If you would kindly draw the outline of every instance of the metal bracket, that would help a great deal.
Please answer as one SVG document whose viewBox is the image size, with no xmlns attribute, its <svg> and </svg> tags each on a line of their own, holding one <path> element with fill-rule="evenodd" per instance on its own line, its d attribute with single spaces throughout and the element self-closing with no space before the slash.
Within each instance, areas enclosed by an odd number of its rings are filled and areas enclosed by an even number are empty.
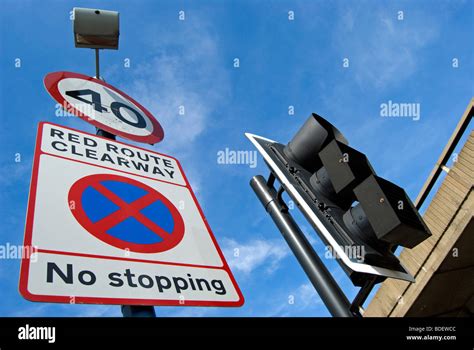
<svg viewBox="0 0 474 350">
<path fill-rule="evenodd" d="M 270 188 L 274 187 L 274 184 L 276 179 L 275 175 L 271 172 L 267 180 L 267 186 Z"/>
<path fill-rule="evenodd" d="M 371 292 L 377 281 L 377 277 L 375 275 L 374 277 L 367 279 L 367 280 L 361 288 L 356 296 L 353 301 L 350 307 L 350 310 L 355 316 L 362 317 L 360 311 L 362 307 L 362 306 Z"/>
<path fill-rule="evenodd" d="M 277 192 L 277 199 L 280 205 L 282 205 L 287 211 L 288 209 L 286 203 L 284 201 L 282 196 L 284 191 L 285 191 L 282 185 L 281 187 L 281 184 Z"/>
</svg>

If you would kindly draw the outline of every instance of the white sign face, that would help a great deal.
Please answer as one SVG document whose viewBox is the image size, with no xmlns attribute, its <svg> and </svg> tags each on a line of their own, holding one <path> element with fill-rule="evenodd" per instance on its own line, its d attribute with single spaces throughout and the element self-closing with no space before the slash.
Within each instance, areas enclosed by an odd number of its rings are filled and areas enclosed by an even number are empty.
<svg viewBox="0 0 474 350">
<path fill-rule="evenodd" d="M 243 304 L 243 297 L 205 219 L 178 161 L 171 157 L 64 127 L 43 122 L 39 129 L 29 201 L 24 246 L 33 247 L 34 253 L 22 262 L 20 280 L 20 292 L 29 300 L 51 302 L 80 303 L 204 306 L 239 306 Z"/>
<path fill-rule="evenodd" d="M 58 82 L 58 89 L 60 93 L 71 106 L 80 111 L 88 111 L 91 118 L 121 132 L 138 136 L 150 136 L 153 130 L 153 126 L 150 119 L 143 116 L 144 113 L 137 112 L 141 109 L 130 101 L 106 86 L 94 81 L 75 78 L 64 78 Z M 96 105 L 91 104 L 94 98 L 100 98 L 100 104 Z M 128 107 L 111 108 L 117 102 Z M 115 114 L 112 112 L 120 110 L 120 113 Z"/>
<path fill-rule="evenodd" d="M 161 141 L 164 135 L 163 130 L 152 114 L 137 102 L 123 92 L 101 80 L 75 73 L 67 72 L 55 72 L 47 75 L 44 80 L 46 88 L 51 95 L 65 110 L 78 116 L 97 127 L 113 134 L 139 142 L 153 144 Z"/>
</svg>

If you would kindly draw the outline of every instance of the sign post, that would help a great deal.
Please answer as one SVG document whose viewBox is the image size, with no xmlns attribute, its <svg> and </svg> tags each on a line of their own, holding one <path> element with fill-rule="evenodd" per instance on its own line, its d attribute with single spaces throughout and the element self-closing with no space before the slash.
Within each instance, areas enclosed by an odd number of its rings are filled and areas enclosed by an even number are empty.
<svg viewBox="0 0 474 350">
<path fill-rule="evenodd" d="M 108 304 L 121 304 L 123 317 L 155 317 L 154 306 L 241 306 L 244 302 L 242 294 L 229 268 L 177 159 L 173 157 L 115 141 L 116 136 L 152 145 L 161 141 L 164 136 L 163 128 L 150 112 L 131 97 L 103 80 L 99 74 L 99 49 L 118 49 L 119 12 L 74 8 L 74 34 L 76 47 L 95 48 L 96 62 L 96 78 L 70 72 L 56 72 L 48 74 L 43 81 L 47 91 L 64 109 L 96 127 L 96 135 L 49 123 L 39 123 L 25 231 L 25 246 L 35 247 L 34 254 L 21 261 L 20 292 L 27 300 L 46 302 Z"/>
<path fill-rule="evenodd" d="M 103 137 L 114 140 L 117 135 L 139 142 L 156 143 L 161 141 L 164 135 L 163 130 L 152 114 L 137 102 L 123 92 L 99 79 L 99 49 L 95 47 L 96 63 L 96 78 L 69 72 L 57 72 L 48 74 L 44 80 L 45 87 L 54 99 L 66 110 L 73 113 L 96 127 L 96 134 Z M 138 306 L 122 305 L 122 314 L 126 317 L 155 317 L 155 309 L 151 306 Z"/>
</svg>

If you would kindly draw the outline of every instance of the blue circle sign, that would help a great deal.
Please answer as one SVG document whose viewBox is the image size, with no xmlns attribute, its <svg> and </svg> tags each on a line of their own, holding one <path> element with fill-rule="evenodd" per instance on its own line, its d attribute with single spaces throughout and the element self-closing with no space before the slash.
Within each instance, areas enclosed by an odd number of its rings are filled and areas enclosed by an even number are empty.
<svg viewBox="0 0 474 350">
<path fill-rule="evenodd" d="M 126 177 L 109 174 L 96 174 L 81 178 L 73 184 L 69 192 L 68 201 L 75 204 L 71 209 L 73 215 L 81 226 L 94 236 L 104 242 L 117 248 L 142 253 L 153 253 L 162 252 L 173 248 L 181 241 L 184 235 L 184 221 L 177 208 L 163 195 L 154 189 L 138 181 Z"/>
</svg>

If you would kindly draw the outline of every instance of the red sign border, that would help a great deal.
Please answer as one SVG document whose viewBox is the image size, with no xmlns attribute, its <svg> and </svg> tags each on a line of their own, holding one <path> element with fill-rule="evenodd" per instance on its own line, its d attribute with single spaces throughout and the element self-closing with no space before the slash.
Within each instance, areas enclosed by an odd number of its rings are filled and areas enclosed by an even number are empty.
<svg viewBox="0 0 474 350">
<path fill-rule="evenodd" d="M 179 161 L 174 157 L 145 149 L 137 146 L 132 146 L 139 149 L 154 153 L 161 156 L 165 156 L 175 160 L 191 195 L 217 252 L 222 262 L 223 267 L 211 267 L 226 271 L 237 293 L 239 300 L 235 301 L 215 301 L 195 300 L 183 301 L 179 300 L 147 299 L 109 298 L 93 297 L 84 297 L 74 296 L 75 303 L 80 304 L 135 305 L 168 306 L 205 306 L 228 307 L 238 307 L 243 305 L 245 301 L 242 293 L 232 273 L 200 206 Z M 47 122 L 40 122 L 38 126 L 38 131 L 36 142 L 27 211 L 25 230 L 24 243 L 24 247 L 31 247 L 34 216 L 38 178 L 40 155 L 49 153 L 42 152 L 41 147 L 43 128 L 46 124 L 78 132 L 110 141 L 116 142 L 126 146 L 131 146 L 122 142 L 108 139 L 100 136 L 89 134 L 83 131 L 53 123 Z M 30 263 L 30 254 L 21 259 L 19 287 L 19 292 L 25 299 L 36 302 L 70 303 L 72 296 L 35 295 L 28 291 L 28 279 Z M 185 264 L 164 262 L 162 263 L 180 266 Z M 69 255 L 68 252 L 58 252 L 58 254 Z M 78 256 L 77 252 L 70 255 Z M 42 251 L 39 247 L 36 251 L 40 252 Z M 46 253 L 53 253 L 50 250 Z M 130 259 L 132 262 L 137 260 Z"/>
<path fill-rule="evenodd" d="M 61 71 L 49 73 L 44 77 L 44 85 L 49 94 L 68 111 L 72 111 L 77 116 L 98 128 L 113 134 L 136 142 L 140 142 L 150 144 L 155 144 L 163 140 L 164 136 L 164 131 L 160 124 L 150 112 L 135 100 L 122 91 L 107 83 L 101 80 L 81 74 L 72 72 Z M 151 134 L 147 136 L 140 136 L 126 133 L 103 124 L 84 114 L 78 110 L 65 99 L 59 91 L 58 86 L 59 82 L 66 78 L 76 78 L 94 82 L 104 86 L 123 96 L 139 107 L 144 114 L 148 117 L 152 124 L 153 130 Z"/>
</svg>

